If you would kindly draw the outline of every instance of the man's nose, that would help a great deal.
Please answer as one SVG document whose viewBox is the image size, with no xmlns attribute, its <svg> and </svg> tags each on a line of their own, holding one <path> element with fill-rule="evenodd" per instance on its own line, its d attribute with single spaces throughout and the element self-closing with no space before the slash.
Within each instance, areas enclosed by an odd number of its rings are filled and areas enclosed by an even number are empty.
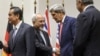
<svg viewBox="0 0 100 56">
<path fill-rule="evenodd" d="M 46 23 L 44 22 L 40 23 L 43 25 Z"/>
</svg>

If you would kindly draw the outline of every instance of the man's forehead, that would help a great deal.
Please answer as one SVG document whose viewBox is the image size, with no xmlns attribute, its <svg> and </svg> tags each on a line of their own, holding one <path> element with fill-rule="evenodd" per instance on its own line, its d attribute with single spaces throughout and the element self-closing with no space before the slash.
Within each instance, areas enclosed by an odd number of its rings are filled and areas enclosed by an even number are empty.
<svg viewBox="0 0 100 56">
<path fill-rule="evenodd" d="M 53 11 L 52 11 L 51 13 L 57 13 Z"/>
<path fill-rule="evenodd" d="M 9 13 L 13 13 L 14 11 L 12 8 L 9 12 Z"/>
</svg>

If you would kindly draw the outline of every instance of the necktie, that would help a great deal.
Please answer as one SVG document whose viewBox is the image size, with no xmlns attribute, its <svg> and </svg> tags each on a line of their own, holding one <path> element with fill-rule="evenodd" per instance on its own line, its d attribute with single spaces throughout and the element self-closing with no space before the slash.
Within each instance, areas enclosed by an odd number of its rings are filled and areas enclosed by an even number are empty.
<svg viewBox="0 0 100 56">
<path fill-rule="evenodd" d="M 16 29 L 16 26 L 13 30 L 13 34 L 12 39 L 13 37 L 13 42 L 14 42 L 16 34 L 17 27 Z"/>
<path fill-rule="evenodd" d="M 63 23 L 60 23 L 60 27 L 59 36 L 59 41 L 61 41 L 61 37 L 62 31 Z"/>
</svg>

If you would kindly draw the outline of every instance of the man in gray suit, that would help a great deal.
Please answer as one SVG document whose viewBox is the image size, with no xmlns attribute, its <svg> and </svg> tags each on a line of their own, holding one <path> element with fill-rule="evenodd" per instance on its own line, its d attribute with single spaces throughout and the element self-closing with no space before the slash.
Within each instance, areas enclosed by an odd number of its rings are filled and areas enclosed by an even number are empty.
<svg viewBox="0 0 100 56">
<path fill-rule="evenodd" d="M 4 45 L 4 50 L 8 53 L 12 54 L 12 56 L 35 56 L 35 51 L 34 38 L 35 34 L 34 33 L 33 27 L 23 22 L 22 21 L 22 14 L 23 16 L 22 11 L 19 7 L 11 7 L 8 16 L 9 14 L 9 18 L 8 18 L 10 23 L 14 25 L 14 29 L 12 31 L 11 29 L 10 36 L 8 43 L 5 42 L 3 45 Z"/>
<path fill-rule="evenodd" d="M 100 56 L 100 11 L 97 10 L 93 5 L 93 0 L 76 0 L 77 5 L 77 9 L 81 12 L 80 13 L 77 18 L 76 31 L 76 36 L 74 42 L 74 56 Z"/>
</svg>

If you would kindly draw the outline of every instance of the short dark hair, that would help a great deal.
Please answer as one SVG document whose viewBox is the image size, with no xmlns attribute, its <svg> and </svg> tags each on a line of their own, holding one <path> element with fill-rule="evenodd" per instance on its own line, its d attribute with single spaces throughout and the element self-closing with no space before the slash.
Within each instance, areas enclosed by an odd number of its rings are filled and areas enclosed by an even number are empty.
<svg viewBox="0 0 100 56">
<path fill-rule="evenodd" d="M 83 4 L 88 5 L 89 4 L 93 4 L 93 0 L 81 0 Z"/>
<path fill-rule="evenodd" d="M 14 6 L 15 7 L 11 7 L 10 10 L 13 9 L 14 9 L 14 15 L 19 15 L 19 19 L 22 20 L 23 14 L 22 10 L 18 7 Z"/>
</svg>

